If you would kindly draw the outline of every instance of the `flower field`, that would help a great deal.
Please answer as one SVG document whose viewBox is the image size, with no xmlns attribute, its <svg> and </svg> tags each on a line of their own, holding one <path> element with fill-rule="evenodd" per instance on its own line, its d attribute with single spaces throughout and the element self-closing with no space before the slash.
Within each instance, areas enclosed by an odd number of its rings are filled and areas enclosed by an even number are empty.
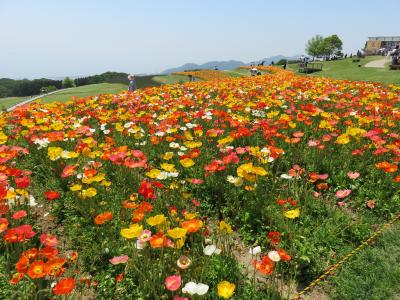
<svg viewBox="0 0 400 300">
<path fill-rule="evenodd" d="M 294 284 L 311 281 L 330 265 L 356 247 L 383 222 L 400 212 L 400 124 L 400 86 L 297 76 L 274 67 L 266 67 L 272 74 L 253 77 L 225 78 L 221 75 L 205 75 L 205 81 L 143 89 L 135 92 L 84 98 L 64 103 L 43 104 L 35 103 L 0 115 L 0 299 L 6 299 L 174 299 L 285 299 L 294 293 Z M 238 246 L 246 249 L 245 254 L 238 254 Z"/>
<path fill-rule="evenodd" d="M 230 77 L 226 74 L 222 72 L 215 70 L 199 70 L 197 71 L 192 71 L 176 72 L 172 74 L 179 75 L 183 75 L 188 76 L 190 75 L 196 78 L 198 78 L 202 80 L 213 80 L 211 81 L 217 80 L 226 79 Z"/>
</svg>

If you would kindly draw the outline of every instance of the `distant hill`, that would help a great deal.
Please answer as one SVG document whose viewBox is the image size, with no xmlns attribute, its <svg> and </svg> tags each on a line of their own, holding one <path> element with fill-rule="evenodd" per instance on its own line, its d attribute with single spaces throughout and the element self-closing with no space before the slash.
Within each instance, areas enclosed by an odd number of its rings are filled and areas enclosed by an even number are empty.
<svg viewBox="0 0 400 300">
<path fill-rule="evenodd" d="M 219 70 L 228 70 L 235 69 L 241 66 L 255 64 L 265 61 L 263 65 L 268 65 L 272 62 L 276 63 L 277 62 L 282 59 L 293 60 L 301 56 L 299 55 L 288 57 L 280 55 L 273 56 L 247 63 L 240 61 L 235 60 L 223 61 L 213 61 L 207 62 L 203 64 L 187 63 L 179 67 L 167 69 L 160 74 L 167 74 L 177 72 L 181 72 L 186 70 L 201 69 L 214 69 L 216 65 Z"/>
<path fill-rule="evenodd" d="M 230 61 L 213 61 L 207 62 L 201 65 L 193 63 L 187 63 L 179 67 L 168 69 L 162 72 L 161 74 L 167 74 L 177 72 L 181 72 L 186 70 L 199 69 L 214 69 L 216 65 L 217 66 L 219 70 L 228 70 L 235 69 L 241 66 L 245 65 L 245 63 L 240 61 L 232 60 L 228 60 Z"/>
</svg>

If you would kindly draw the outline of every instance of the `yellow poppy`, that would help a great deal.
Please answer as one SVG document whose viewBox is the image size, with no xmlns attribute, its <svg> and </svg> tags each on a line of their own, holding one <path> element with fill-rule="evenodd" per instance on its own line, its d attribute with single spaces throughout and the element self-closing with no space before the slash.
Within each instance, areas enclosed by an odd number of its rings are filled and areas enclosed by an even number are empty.
<svg viewBox="0 0 400 300">
<path fill-rule="evenodd" d="M 284 211 L 284 216 L 287 218 L 291 219 L 298 218 L 300 215 L 300 209 L 298 208 L 295 209 L 286 211 L 285 213 Z"/>
<path fill-rule="evenodd" d="M 140 235 L 143 230 L 143 226 L 138 224 L 134 224 L 129 227 L 130 228 L 121 229 L 120 234 L 125 238 L 129 239 L 136 238 Z"/>
<path fill-rule="evenodd" d="M 156 226 L 161 224 L 165 222 L 166 221 L 166 217 L 162 214 L 160 214 L 155 216 L 147 218 L 146 222 L 151 226 Z"/>
</svg>

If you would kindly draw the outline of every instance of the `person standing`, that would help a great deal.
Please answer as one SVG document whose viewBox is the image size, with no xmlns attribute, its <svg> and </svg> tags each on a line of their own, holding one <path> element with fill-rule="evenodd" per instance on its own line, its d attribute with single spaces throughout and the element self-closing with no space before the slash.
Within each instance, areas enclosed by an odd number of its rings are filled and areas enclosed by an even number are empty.
<svg viewBox="0 0 400 300">
<path fill-rule="evenodd" d="M 396 45 L 395 49 L 392 51 L 390 55 L 392 56 L 392 65 L 397 65 L 398 63 L 398 59 L 400 56 L 400 46 L 398 45 Z"/>
<path fill-rule="evenodd" d="M 129 82 L 128 91 L 132 92 L 136 90 L 137 88 L 135 77 L 134 75 L 130 74 L 128 77 Z"/>
</svg>

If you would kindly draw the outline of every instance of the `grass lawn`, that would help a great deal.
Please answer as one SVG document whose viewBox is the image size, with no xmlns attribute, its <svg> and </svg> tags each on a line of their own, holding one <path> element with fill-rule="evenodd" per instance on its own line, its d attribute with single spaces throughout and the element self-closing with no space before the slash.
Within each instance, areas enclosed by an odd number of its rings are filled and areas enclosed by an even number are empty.
<svg viewBox="0 0 400 300">
<path fill-rule="evenodd" d="M 400 257 L 400 224 L 397 223 L 376 240 L 374 244 L 365 248 L 346 263 L 336 276 L 329 278 L 324 288 L 331 299 L 346 299 L 351 300 L 360 299 L 400 299 L 400 267 L 399 263 Z"/>
<path fill-rule="evenodd" d="M 385 57 L 379 56 L 370 56 L 363 59 L 359 62 L 353 62 L 353 59 L 351 58 L 335 61 L 329 61 L 323 62 L 323 69 L 322 71 L 310 74 L 310 76 L 331 77 L 331 78 L 353 80 L 374 81 L 386 83 L 392 83 L 400 85 L 400 71 L 394 71 L 389 69 L 388 67 L 384 68 L 377 68 L 363 67 L 369 62 L 375 60 L 383 59 Z M 288 68 L 298 73 L 298 69 L 297 64 L 290 64 Z M 357 66 L 361 64 L 361 68 Z"/>
<path fill-rule="evenodd" d="M 100 83 L 102 84 L 95 84 L 78 87 L 60 92 L 55 94 L 46 96 L 39 99 L 44 103 L 48 103 L 58 101 L 64 102 L 70 99 L 74 96 L 79 97 L 94 96 L 100 94 L 114 94 L 127 89 L 127 85 L 121 84 Z"/>
<path fill-rule="evenodd" d="M 28 96 L 26 97 L 12 97 L 0 98 L 0 108 L 8 108 L 12 106 L 29 98 L 31 98 Z"/>
<path fill-rule="evenodd" d="M 157 82 L 161 84 L 170 84 L 181 83 L 189 81 L 188 78 L 188 76 L 180 75 L 169 74 L 167 75 L 158 75 L 153 77 L 152 79 Z"/>
</svg>

